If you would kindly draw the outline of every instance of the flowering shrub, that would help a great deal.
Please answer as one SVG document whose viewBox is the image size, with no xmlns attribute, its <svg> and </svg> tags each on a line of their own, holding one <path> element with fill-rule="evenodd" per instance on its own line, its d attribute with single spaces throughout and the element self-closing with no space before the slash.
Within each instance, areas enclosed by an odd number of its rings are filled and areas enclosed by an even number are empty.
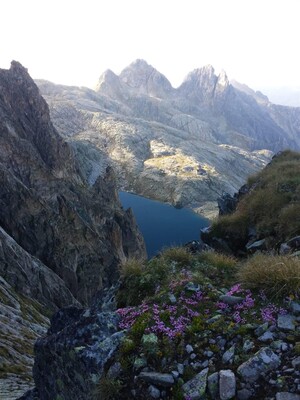
<svg viewBox="0 0 300 400">
<path fill-rule="evenodd" d="M 247 289 L 243 289 L 240 284 L 235 284 L 226 294 L 229 296 L 238 295 L 244 299 L 239 303 L 231 306 L 221 301 L 212 304 L 209 297 L 205 295 L 203 291 L 199 290 L 192 292 L 187 290 L 192 276 L 189 271 L 183 270 L 176 279 L 172 279 L 168 286 L 170 291 L 169 294 L 177 294 L 176 304 L 168 304 L 166 301 L 161 304 L 148 302 L 144 301 L 140 306 L 121 308 L 116 311 L 121 318 L 119 325 L 120 329 L 131 329 L 142 317 L 145 324 L 145 328 L 143 333 L 154 333 L 159 336 L 166 337 L 172 340 L 184 335 L 188 327 L 192 325 L 195 317 L 200 317 L 205 320 L 209 319 L 216 310 L 220 310 L 223 313 L 227 320 L 231 318 L 231 322 L 235 324 L 244 324 L 254 318 L 257 322 L 261 318 L 263 322 L 269 322 L 274 323 L 278 315 L 287 312 L 283 309 L 271 303 L 267 303 L 267 298 L 262 291 L 259 296 L 261 303 L 266 303 L 259 309 L 260 313 L 255 309 L 256 301 L 251 291 Z"/>
<path fill-rule="evenodd" d="M 273 304 L 268 304 L 267 306 L 261 309 L 261 316 L 264 322 L 268 322 L 275 323 L 278 315 L 286 314 L 287 312 L 286 310 L 281 307 L 280 308 Z"/>
<path fill-rule="evenodd" d="M 150 333 L 150 332 L 168 337 L 170 339 L 183 335 L 187 328 L 191 323 L 193 318 L 199 316 L 197 309 L 203 298 L 202 292 L 198 291 L 189 296 L 188 294 L 182 291 L 176 305 L 172 305 L 165 303 L 160 305 L 156 303 L 150 304 L 143 302 L 141 306 L 135 307 L 128 307 L 116 310 L 121 318 L 119 325 L 120 329 L 129 329 L 133 326 L 140 316 L 147 314 L 148 316 L 148 325 L 144 333 Z"/>
</svg>

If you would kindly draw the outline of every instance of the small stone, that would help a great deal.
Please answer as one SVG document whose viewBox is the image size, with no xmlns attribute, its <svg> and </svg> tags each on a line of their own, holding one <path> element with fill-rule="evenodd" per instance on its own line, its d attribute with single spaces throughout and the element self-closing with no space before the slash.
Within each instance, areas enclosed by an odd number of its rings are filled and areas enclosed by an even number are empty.
<svg viewBox="0 0 300 400">
<path fill-rule="evenodd" d="M 240 303 L 243 302 L 244 298 L 243 297 L 227 295 L 222 295 L 218 298 L 220 298 L 220 300 L 226 304 L 231 305 L 235 305 Z"/>
<path fill-rule="evenodd" d="M 224 349 L 226 344 L 226 339 L 222 338 L 218 341 L 218 342 L 217 344 L 220 349 Z"/>
<path fill-rule="evenodd" d="M 288 350 L 289 347 L 287 343 L 283 342 L 281 346 L 281 350 L 284 352 Z"/>
<path fill-rule="evenodd" d="M 265 249 L 265 243 L 266 239 L 262 239 L 257 241 L 256 241 L 252 243 L 250 242 L 246 244 L 246 249 L 249 251 L 253 251 Z"/>
<path fill-rule="evenodd" d="M 198 356 L 194 353 L 191 353 L 190 355 L 190 359 L 193 360 Z"/>
<path fill-rule="evenodd" d="M 276 400 L 300 400 L 300 395 L 292 393 L 286 392 L 280 392 L 276 394 Z"/>
<path fill-rule="evenodd" d="M 222 359 L 223 363 L 227 363 L 234 357 L 235 351 L 235 345 L 234 345 L 223 354 Z"/>
<path fill-rule="evenodd" d="M 219 374 L 219 391 L 220 399 L 223 400 L 227 400 L 231 399 L 235 396 L 236 388 L 236 379 L 234 373 L 230 370 L 221 370 Z"/>
<path fill-rule="evenodd" d="M 296 315 L 299 315 L 300 313 L 300 303 L 296 302 L 293 301 L 292 303 L 291 301 L 291 305 L 290 305 L 292 313 Z"/>
<path fill-rule="evenodd" d="M 107 373 L 107 377 L 111 379 L 115 379 L 119 377 L 122 372 L 122 368 L 120 363 L 118 362 L 116 362 L 110 367 Z"/>
<path fill-rule="evenodd" d="M 206 322 L 209 324 L 211 324 L 217 321 L 221 318 L 222 318 L 222 315 L 220 314 L 216 314 L 218 315 L 215 315 L 207 320 Z"/>
<path fill-rule="evenodd" d="M 270 346 L 273 348 L 271 349 L 277 350 L 281 350 L 282 348 L 282 344 L 285 343 L 281 340 L 277 340 L 272 342 Z"/>
<path fill-rule="evenodd" d="M 247 341 L 246 339 L 243 345 L 243 351 L 246 353 L 251 350 L 254 347 L 254 343 L 251 341 L 247 339 Z"/>
<path fill-rule="evenodd" d="M 291 374 L 295 371 L 294 368 L 286 368 L 284 371 L 285 374 Z"/>
<path fill-rule="evenodd" d="M 169 293 L 169 299 L 171 303 L 172 304 L 176 304 L 177 302 L 177 300 L 174 294 L 173 293 Z"/>
<path fill-rule="evenodd" d="M 152 385 L 150 385 L 148 389 L 148 392 L 151 397 L 155 399 L 159 399 L 161 394 L 159 389 Z"/>
<path fill-rule="evenodd" d="M 292 366 L 295 368 L 299 368 L 300 366 L 300 356 L 296 357 L 296 358 L 292 360 Z"/>
<path fill-rule="evenodd" d="M 212 399 L 216 399 L 218 397 L 219 389 L 219 374 L 217 371 L 209 376 L 207 381 L 208 389 L 210 395 Z"/>
<path fill-rule="evenodd" d="M 172 372 L 171 370 L 171 373 L 175 380 L 177 380 L 179 378 L 179 374 L 180 375 L 178 371 L 173 370 Z"/>
<path fill-rule="evenodd" d="M 208 367 L 209 363 L 209 362 L 210 361 L 207 360 L 203 361 L 200 365 L 204 368 Z"/>
<path fill-rule="evenodd" d="M 153 333 L 149 333 L 151 334 L 144 334 L 142 337 L 141 342 L 143 346 L 147 348 L 149 347 L 156 346 L 158 342 L 158 337 Z"/>
<path fill-rule="evenodd" d="M 184 365 L 180 363 L 178 363 L 177 366 L 177 370 L 181 376 L 182 374 L 183 376 L 184 370 Z"/>
<path fill-rule="evenodd" d="M 147 359 L 144 357 L 138 357 L 134 359 L 133 367 L 136 371 L 137 370 L 141 369 L 147 366 Z"/>
<path fill-rule="evenodd" d="M 205 354 L 205 355 L 210 358 L 215 354 L 211 351 L 206 351 Z"/>
<path fill-rule="evenodd" d="M 196 371 L 202 368 L 202 363 L 198 361 L 196 362 L 192 362 L 190 363 L 190 367 L 191 367 Z"/>
<path fill-rule="evenodd" d="M 283 315 L 279 315 L 277 321 L 277 325 L 279 329 L 286 330 L 295 330 L 295 323 L 294 325 L 295 320 L 295 316 L 289 314 L 285 314 Z"/>
<path fill-rule="evenodd" d="M 192 283 L 194 282 L 190 282 L 186 284 L 185 289 L 185 290 L 193 292 L 198 292 L 202 289 L 201 288 L 199 284 Z"/>
<path fill-rule="evenodd" d="M 291 248 L 288 244 L 287 246 L 287 243 L 282 243 L 280 246 L 280 247 L 279 251 L 280 255 L 284 255 L 290 253 L 292 249 Z"/>
<path fill-rule="evenodd" d="M 264 334 L 268 329 L 268 322 L 265 322 L 265 323 L 257 327 L 254 332 L 257 337 L 258 335 L 258 337 Z"/>
<path fill-rule="evenodd" d="M 259 337 L 258 338 L 259 341 L 263 342 L 272 341 L 274 338 L 274 336 L 272 332 L 268 331 L 267 330 L 264 334 Z"/>
<path fill-rule="evenodd" d="M 237 371 L 244 381 L 249 382 L 255 382 L 259 378 L 260 374 L 268 371 L 275 370 L 279 366 L 281 362 L 279 356 L 273 352 L 270 348 L 264 347 L 258 351 L 255 355 L 238 367 Z"/>
<path fill-rule="evenodd" d="M 188 346 L 187 344 L 185 348 L 188 354 L 192 353 L 194 349 L 193 348 L 192 346 L 188 344 Z"/>
<path fill-rule="evenodd" d="M 202 399 L 204 395 L 206 390 L 207 380 L 208 368 L 206 368 L 199 373 L 193 378 L 184 384 L 182 387 L 183 392 L 186 397 L 189 396 L 194 400 L 200 400 Z"/>
<path fill-rule="evenodd" d="M 164 387 L 168 387 L 172 386 L 175 382 L 173 377 L 172 374 L 153 372 L 141 372 L 138 377 L 138 378 L 143 380 L 151 384 Z"/>
<path fill-rule="evenodd" d="M 237 396 L 238 400 L 247 400 L 252 397 L 252 392 L 249 390 L 245 388 L 243 389 L 242 389 L 237 392 Z"/>
</svg>

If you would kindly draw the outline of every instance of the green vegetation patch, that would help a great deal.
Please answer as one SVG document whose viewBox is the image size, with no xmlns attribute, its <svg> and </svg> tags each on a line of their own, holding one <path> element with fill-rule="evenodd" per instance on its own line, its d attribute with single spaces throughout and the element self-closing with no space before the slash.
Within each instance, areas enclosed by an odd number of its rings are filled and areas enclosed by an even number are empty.
<svg viewBox="0 0 300 400">
<path fill-rule="evenodd" d="M 226 215 L 221 217 L 214 222 L 212 226 L 211 236 L 230 239 L 234 246 L 238 248 L 246 244 L 248 231 L 248 228 L 255 227 L 259 237 L 273 237 L 271 245 L 275 245 L 300 233 L 300 153 L 285 151 L 273 158 L 272 162 L 259 173 L 249 178 L 248 183 L 250 188 L 250 192 L 244 196 L 238 204 L 236 212 L 230 215 Z"/>
</svg>

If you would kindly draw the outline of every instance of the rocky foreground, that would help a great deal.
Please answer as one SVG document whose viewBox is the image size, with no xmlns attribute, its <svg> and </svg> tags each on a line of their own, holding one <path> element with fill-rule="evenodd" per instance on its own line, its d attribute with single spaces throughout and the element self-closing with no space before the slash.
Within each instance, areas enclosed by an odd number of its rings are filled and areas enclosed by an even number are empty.
<svg viewBox="0 0 300 400">
<path fill-rule="evenodd" d="M 222 399 L 257 399 L 296 400 L 300 398 L 300 303 L 292 291 L 286 296 L 274 297 L 269 290 L 247 289 L 247 284 L 239 285 L 236 274 L 241 267 L 235 259 L 210 251 L 201 251 L 193 255 L 185 249 L 171 249 L 143 266 L 130 263 L 125 266 L 122 284 L 116 293 L 113 289 L 89 310 L 71 308 L 60 311 L 53 319 L 47 336 L 38 340 L 35 346 L 35 361 L 34 374 L 36 390 L 23 399 L 52 399 L 58 397 L 64 399 Z M 299 279 L 299 259 L 294 259 L 298 269 Z M 115 312 L 116 302 L 120 307 Z M 276 262 L 276 258 L 268 260 Z"/>
</svg>

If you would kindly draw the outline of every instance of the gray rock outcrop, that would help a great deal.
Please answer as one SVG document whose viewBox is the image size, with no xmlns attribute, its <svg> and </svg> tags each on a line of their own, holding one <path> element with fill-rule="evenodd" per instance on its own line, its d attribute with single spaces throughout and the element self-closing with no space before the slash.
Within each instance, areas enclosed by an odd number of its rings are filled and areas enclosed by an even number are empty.
<svg viewBox="0 0 300 400">
<path fill-rule="evenodd" d="M 10 236 L 29 253 L 35 256 L 62 278 L 73 295 L 81 302 L 87 304 L 95 292 L 116 279 L 118 274 L 117 269 L 120 262 L 128 256 L 141 256 L 145 254 L 143 241 L 137 230 L 132 214 L 123 211 L 118 200 L 111 170 L 107 170 L 95 183 L 91 189 L 85 186 L 77 167 L 72 148 L 60 136 L 51 123 L 47 104 L 40 95 L 38 89 L 26 71 L 20 64 L 13 62 L 11 70 L 0 70 L 0 133 L 0 176 L 1 190 L 0 224 Z"/>
<path fill-rule="evenodd" d="M 0 356 L 0 398 L 14 399 L 32 385 L 31 369 L 33 362 L 33 342 L 44 334 L 49 324 L 49 316 L 59 308 L 71 305 L 88 304 L 96 293 L 115 282 L 119 277 L 118 266 L 128 257 L 145 257 L 145 247 L 131 211 L 123 211 L 118 199 L 113 171 L 108 167 L 96 180 L 93 187 L 88 187 L 85 183 L 74 155 L 74 151 L 59 134 L 51 123 L 48 106 L 25 68 L 13 61 L 9 70 L 0 70 L 0 333 L 1 351 Z"/>
</svg>

